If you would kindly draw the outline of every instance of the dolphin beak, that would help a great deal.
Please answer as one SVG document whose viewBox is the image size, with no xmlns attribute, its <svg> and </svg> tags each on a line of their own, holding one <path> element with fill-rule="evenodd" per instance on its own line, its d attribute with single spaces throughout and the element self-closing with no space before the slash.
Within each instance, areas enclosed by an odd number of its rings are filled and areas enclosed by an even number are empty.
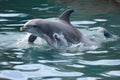
<svg viewBox="0 0 120 80">
<path fill-rule="evenodd" d="M 20 27 L 20 31 L 24 32 L 25 30 L 26 32 L 26 27 Z"/>
</svg>

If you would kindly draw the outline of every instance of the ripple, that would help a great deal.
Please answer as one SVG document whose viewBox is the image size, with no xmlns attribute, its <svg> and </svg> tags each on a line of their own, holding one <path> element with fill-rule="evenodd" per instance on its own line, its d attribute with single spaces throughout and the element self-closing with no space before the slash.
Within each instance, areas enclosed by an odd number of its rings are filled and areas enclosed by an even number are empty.
<svg viewBox="0 0 120 80">
<path fill-rule="evenodd" d="M 26 17 L 27 15 L 28 14 L 20 13 L 0 13 L 0 17 Z"/>
<path fill-rule="evenodd" d="M 25 78 L 25 77 L 20 71 L 12 70 L 3 70 L 5 71 L 1 71 L 0 77 L 2 78 L 6 78 L 12 80 L 10 79 L 15 80 L 27 80 L 27 78 Z"/>
<path fill-rule="evenodd" d="M 100 22 L 104 22 L 108 20 L 106 19 L 94 19 L 94 20 Z"/>
<path fill-rule="evenodd" d="M 14 69 L 18 69 L 16 70 L 1 70 L 0 72 L 0 76 L 1 78 L 5 78 L 13 80 L 28 80 L 28 78 L 35 78 L 48 77 L 52 77 L 50 78 L 54 77 L 56 78 L 57 77 L 74 77 L 72 76 L 76 77 L 81 76 L 84 74 L 80 72 L 69 72 L 61 71 L 63 72 L 60 71 L 56 68 L 40 64 L 27 64 L 25 65 L 20 65 L 14 66 Z"/>
<path fill-rule="evenodd" d="M 111 27 L 120 28 L 120 27 L 119 23 L 118 25 L 110 25 Z"/>
<path fill-rule="evenodd" d="M 47 79 L 45 78 L 45 79 L 43 78 L 43 79 L 40 79 L 40 80 L 63 80 L 61 78 L 49 78 Z M 39 80 L 39 79 L 38 79 Z"/>
<path fill-rule="evenodd" d="M 28 64 L 24 65 L 18 65 L 13 68 L 16 69 L 24 71 L 35 71 L 40 69 L 40 66 L 36 64 Z"/>
<path fill-rule="evenodd" d="M 73 21 L 71 22 L 73 25 L 86 24 L 95 24 L 97 22 L 93 21 Z"/>
<path fill-rule="evenodd" d="M 45 60 L 40 60 L 37 62 L 42 63 L 58 63 L 63 62 L 61 63 L 66 62 L 70 62 L 66 60 L 59 60 L 55 61 Z"/>
<path fill-rule="evenodd" d="M 13 64 L 19 65 L 24 63 L 23 62 L 17 61 L 11 61 L 8 63 Z"/>
<path fill-rule="evenodd" d="M 90 53 L 97 54 L 108 53 L 108 51 L 88 51 L 85 53 Z"/>
<path fill-rule="evenodd" d="M 102 78 L 96 77 L 83 77 L 81 78 L 77 78 L 77 80 L 97 80 Z"/>
<path fill-rule="evenodd" d="M 53 8 L 55 7 L 47 7 L 43 8 L 37 7 L 31 8 L 34 10 L 45 11 Z"/>
<path fill-rule="evenodd" d="M 0 76 L 2 78 L 6 78 L 12 80 L 28 80 L 30 78 L 36 78 L 39 77 L 37 78 L 44 77 L 68 77 L 69 76 L 70 77 L 75 76 L 73 77 L 78 76 L 84 75 L 82 73 L 78 72 L 60 72 L 52 70 L 51 72 L 51 68 L 49 68 L 45 66 L 43 66 L 44 68 L 44 72 L 43 70 L 39 71 L 30 71 L 32 72 L 25 71 L 11 70 L 5 70 L 1 71 Z"/>
<path fill-rule="evenodd" d="M 102 30 L 105 28 L 101 27 L 92 27 L 94 28 L 89 28 L 90 31 L 94 31 L 94 30 L 96 31 L 99 30 L 97 31 Z"/>
<path fill-rule="evenodd" d="M 13 51 L 20 52 L 24 52 L 24 50 L 22 49 L 16 48 L 12 50 L 15 50 Z"/>
<path fill-rule="evenodd" d="M 120 59 L 115 59 L 117 60 L 103 60 L 91 61 L 80 60 L 79 63 L 85 64 L 88 65 L 102 65 L 111 66 L 120 65 Z"/>
<path fill-rule="evenodd" d="M 72 56 L 83 55 L 85 53 L 63 53 L 60 55 L 67 56 Z"/>
<path fill-rule="evenodd" d="M 7 24 L 4 26 L 23 26 L 25 24 Z"/>
<path fill-rule="evenodd" d="M 48 4 L 44 4 L 46 3 L 42 4 L 40 5 L 42 6 L 48 6 Z"/>
<path fill-rule="evenodd" d="M 120 71 L 110 71 L 105 74 L 107 74 L 113 76 L 120 76 Z"/>
<path fill-rule="evenodd" d="M 84 65 L 80 65 L 75 64 L 71 65 L 67 65 L 67 66 L 77 68 L 85 68 L 85 66 Z"/>
<path fill-rule="evenodd" d="M 6 21 L 10 21 L 9 20 L 5 19 L 0 19 L 0 22 Z"/>
<path fill-rule="evenodd" d="M 5 28 L 0 28 L 0 30 L 12 30 L 16 28 L 11 27 L 3 27 Z"/>
<path fill-rule="evenodd" d="M 7 12 L 17 12 L 14 10 L 4 10 Z"/>
<path fill-rule="evenodd" d="M 6 66 L 10 64 L 7 62 L 0 62 L 0 65 L 3 65 Z"/>
<path fill-rule="evenodd" d="M 21 55 L 25 54 L 21 52 L 16 52 L 14 54 Z"/>
</svg>

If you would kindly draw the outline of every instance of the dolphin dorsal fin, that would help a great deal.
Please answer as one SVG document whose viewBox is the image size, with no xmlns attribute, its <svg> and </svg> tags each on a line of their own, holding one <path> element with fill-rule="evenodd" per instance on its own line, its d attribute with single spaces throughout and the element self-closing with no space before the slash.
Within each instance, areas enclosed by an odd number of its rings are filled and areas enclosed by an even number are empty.
<svg viewBox="0 0 120 80">
<path fill-rule="evenodd" d="M 69 23 L 70 23 L 69 18 L 71 13 L 75 11 L 70 9 L 65 11 L 59 16 L 60 21 L 61 20 L 63 20 Z"/>
</svg>

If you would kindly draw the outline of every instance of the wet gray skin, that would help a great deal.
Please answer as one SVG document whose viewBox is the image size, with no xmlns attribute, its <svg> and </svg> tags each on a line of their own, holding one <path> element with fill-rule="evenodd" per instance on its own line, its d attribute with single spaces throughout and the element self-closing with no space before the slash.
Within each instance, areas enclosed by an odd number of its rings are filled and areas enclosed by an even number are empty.
<svg viewBox="0 0 120 80">
<path fill-rule="evenodd" d="M 92 43 L 89 40 L 85 39 L 81 32 L 79 31 L 74 27 L 73 26 L 70 22 L 69 19 L 71 13 L 75 11 L 71 10 L 66 10 L 66 11 L 62 13 L 59 17 L 60 18 L 54 19 L 33 19 L 25 23 L 24 27 L 21 27 L 21 31 L 25 31 L 31 33 L 32 33 L 29 37 L 28 41 L 30 42 L 34 42 L 35 41 L 37 37 L 41 37 L 41 38 L 45 39 L 50 46 L 54 46 L 53 44 L 56 42 L 61 45 L 63 45 L 68 46 L 72 44 L 76 44 L 81 42 L 86 44 L 89 45 Z M 63 37 L 65 40 L 64 42 L 59 35 L 63 35 Z M 65 43 L 66 41 L 67 43 L 67 44 Z"/>
</svg>

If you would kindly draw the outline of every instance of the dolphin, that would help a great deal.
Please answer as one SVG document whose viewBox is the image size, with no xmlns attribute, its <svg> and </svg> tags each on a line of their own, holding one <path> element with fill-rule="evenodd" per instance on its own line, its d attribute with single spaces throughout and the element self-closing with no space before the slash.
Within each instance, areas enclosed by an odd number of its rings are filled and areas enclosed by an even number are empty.
<svg viewBox="0 0 120 80">
<path fill-rule="evenodd" d="M 25 31 L 31 33 L 33 33 L 29 36 L 28 40 L 29 42 L 33 42 L 35 41 L 37 37 L 41 37 L 41 38 L 45 39 L 48 44 L 53 47 L 56 45 L 54 44 L 60 45 L 69 46 L 73 44 L 84 43 L 86 45 L 91 45 L 91 42 L 85 38 L 81 32 L 71 24 L 69 18 L 70 18 L 70 14 L 75 11 L 70 9 L 65 11 L 57 18 L 55 19 L 32 19 L 25 23 L 23 27 L 20 28 L 21 31 Z"/>
<path fill-rule="evenodd" d="M 113 36 L 107 29 L 103 28 L 104 29 L 100 31 L 102 31 L 104 36 L 107 38 L 112 38 Z"/>
</svg>

